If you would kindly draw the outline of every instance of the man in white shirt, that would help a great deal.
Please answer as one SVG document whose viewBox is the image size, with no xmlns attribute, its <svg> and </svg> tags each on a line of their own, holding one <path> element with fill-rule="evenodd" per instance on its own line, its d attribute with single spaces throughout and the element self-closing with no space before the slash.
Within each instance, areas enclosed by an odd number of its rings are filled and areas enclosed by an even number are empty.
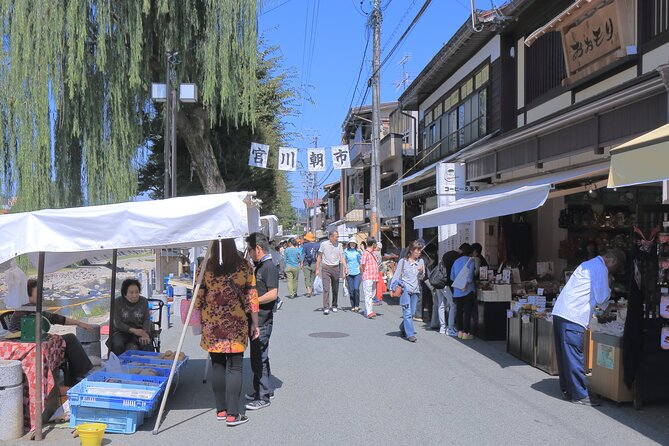
<svg viewBox="0 0 669 446">
<path fill-rule="evenodd" d="M 346 263 L 343 256 L 343 251 L 338 242 L 338 231 L 334 230 L 329 235 L 329 239 L 321 243 L 318 252 L 316 263 L 316 275 L 321 277 L 323 284 L 323 314 L 328 316 L 330 309 L 335 313 L 338 311 L 338 293 L 339 277 L 345 277 L 348 273 Z M 330 308 L 330 293 L 332 290 L 332 305 Z"/>
<path fill-rule="evenodd" d="M 606 309 L 610 295 L 609 280 L 609 274 L 621 268 L 625 262 L 625 254 L 619 249 L 610 249 L 605 254 L 587 261 L 578 266 L 560 294 L 556 302 L 552 313 L 557 360 L 561 390 L 564 398 L 578 404 L 593 406 L 600 405 L 589 397 L 584 370 L 583 341 L 585 331 L 594 312 L 595 306 Z"/>
</svg>

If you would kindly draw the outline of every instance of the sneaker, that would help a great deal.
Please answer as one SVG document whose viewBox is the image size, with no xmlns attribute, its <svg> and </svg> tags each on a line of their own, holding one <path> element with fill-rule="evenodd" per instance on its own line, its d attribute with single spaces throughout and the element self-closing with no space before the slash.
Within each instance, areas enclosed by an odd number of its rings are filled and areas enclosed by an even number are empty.
<svg viewBox="0 0 669 446">
<path fill-rule="evenodd" d="M 367 315 L 368 320 L 369 319 L 373 319 L 378 315 L 374 312 L 372 312 Z"/>
<path fill-rule="evenodd" d="M 601 406 L 601 402 L 595 399 L 588 396 L 588 397 L 583 398 L 578 400 L 572 400 L 573 403 L 576 404 L 593 407 L 600 406 Z"/>
<path fill-rule="evenodd" d="M 415 336 L 411 336 L 407 338 L 408 341 L 414 343 L 418 340 L 417 339 Z"/>
<path fill-rule="evenodd" d="M 464 332 L 460 331 L 458 331 L 457 335 L 458 339 L 462 339 L 464 335 Z"/>
<path fill-rule="evenodd" d="M 273 394 L 272 392 L 269 396 L 270 400 L 275 398 L 274 392 Z"/>
<path fill-rule="evenodd" d="M 222 411 L 217 412 L 217 420 L 221 421 L 225 421 L 227 417 L 227 411 L 224 410 Z"/>
<path fill-rule="evenodd" d="M 423 320 L 423 319 L 419 317 L 413 316 L 413 321 L 420 322 L 424 321 Z"/>
<path fill-rule="evenodd" d="M 256 399 L 255 394 L 253 393 L 248 393 L 244 395 L 246 400 L 251 401 L 255 401 Z"/>
<path fill-rule="evenodd" d="M 249 421 L 248 417 L 240 414 L 241 415 L 234 416 L 228 415 L 226 419 L 226 424 L 228 427 L 232 427 L 243 424 Z"/>
<path fill-rule="evenodd" d="M 245 406 L 247 410 L 258 410 L 267 407 L 271 404 L 269 401 L 261 400 L 256 400 L 249 403 Z"/>
<path fill-rule="evenodd" d="M 338 313 L 338 309 L 337 307 L 333 307 L 331 308 L 332 312 L 336 313 L 337 311 Z"/>
<path fill-rule="evenodd" d="M 277 310 L 281 309 L 281 308 L 283 304 L 283 300 L 281 299 L 279 299 L 277 303 Z"/>
<path fill-rule="evenodd" d="M 446 334 L 446 330 L 444 329 L 439 329 L 439 333 L 442 334 Z"/>
<path fill-rule="evenodd" d="M 446 332 L 447 335 L 451 337 L 458 337 L 458 332 L 455 330 L 447 329 Z"/>
<path fill-rule="evenodd" d="M 329 310 L 328 309 L 324 309 L 323 312 L 324 315 L 328 315 L 329 314 Z"/>
<path fill-rule="evenodd" d="M 572 399 L 571 395 L 565 390 L 563 390 L 561 391 L 563 400 L 567 401 L 571 401 Z"/>
<path fill-rule="evenodd" d="M 472 340 L 474 339 L 474 335 L 468 333 L 464 333 L 461 339 L 464 340 Z"/>
</svg>

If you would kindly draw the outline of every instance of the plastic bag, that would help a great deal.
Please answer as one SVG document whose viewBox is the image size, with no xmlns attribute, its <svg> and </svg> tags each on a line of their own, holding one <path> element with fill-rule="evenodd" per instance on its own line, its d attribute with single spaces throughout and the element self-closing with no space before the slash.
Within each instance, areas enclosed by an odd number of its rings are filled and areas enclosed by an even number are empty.
<svg viewBox="0 0 669 446">
<path fill-rule="evenodd" d="M 316 276 L 313 283 L 313 290 L 315 294 L 319 294 L 323 292 L 323 284 L 322 280 L 320 276 Z"/>
<path fill-rule="evenodd" d="M 112 352 L 110 352 L 108 359 L 105 366 L 105 371 L 112 373 L 123 373 L 123 368 L 120 359 Z"/>
<path fill-rule="evenodd" d="M 14 309 L 20 309 L 22 305 L 29 304 L 29 299 L 26 292 L 27 286 L 27 278 L 24 272 L 19 268 L 14 260 L 12 260 L 10 268 L 5 273 L 5 282 L 7 286 L 7 294 L 5 297 L 5 304 L 7 308 Z"/>
<path fill-rule="evenodd" d="M 201 324 L 201 314 L 199 309 L 193 307 L 193 313 L 192 311 L 190 322 L 189 320 L 188 326 L 200 328 Z M 191 302 L 191 300 L 183 299 L 180 303 L 180 312 L 182 323 L 186 324 L 185 323 L 188 313 Z"/>
</svg>

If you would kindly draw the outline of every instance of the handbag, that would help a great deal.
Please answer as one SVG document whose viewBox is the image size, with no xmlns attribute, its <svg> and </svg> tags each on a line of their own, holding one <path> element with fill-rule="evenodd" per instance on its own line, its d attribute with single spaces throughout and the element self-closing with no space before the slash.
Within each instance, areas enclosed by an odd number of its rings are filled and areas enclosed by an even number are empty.
<svg viewBox="0 0 669 446">
<path fill-rule="evenodd" d="M 467 285 L 468 279 L 471 272 L 469 266 L 472 259 L 470 258 L 465 265 L 460 271 L 453 282 L 452 286 L 457 289 L 464 290 Z"/>
<path fill-rule="evenodd" d="M 401 282 L 396 285 L 394 289 L 391 290 L 391 297 L 399 297 L 402 295 L 403 291 L 402 285 L 400 284 Z M 399 278 L 401 279 L 403 272 L 405 261 L 403 258 L 400 262 L 402 263 L 401 272 L 400 270 Z"/>
</svg>

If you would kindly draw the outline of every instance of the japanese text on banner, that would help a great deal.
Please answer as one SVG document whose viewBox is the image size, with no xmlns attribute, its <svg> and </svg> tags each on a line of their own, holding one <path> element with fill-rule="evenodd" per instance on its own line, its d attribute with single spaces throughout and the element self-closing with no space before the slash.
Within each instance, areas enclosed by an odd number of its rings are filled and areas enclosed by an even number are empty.
<svg viewBox="0 0 669 446">
<path fill-rule="evenodd" d="M 297 148 L 280 147 L 279 150 L 278 169 L 285 171 L 295 171 L 297 162 Z"/>
<path fill-rule="evenodd" d="M 349 147 L 346 145 L 341 145 L 339 146 L 334 146 L 331 148 L 333 169 L 346 169 L 351 168 L 350 160 Z"/>
<path fill-rule="evenodd" d="M 325 149 L 321 148 L 316 148 L 312 149 L 307 149 L 307 156 L 308 170 L 311 172 L 318 172 L 325 171 Z"/>
<path fill-rule="evenodd" d="M 257 143 L 251 143 L 251 146 L 248 165 L 254 167 L 267 168 L 267 164 L 270 146 L 266 145 Z"/>
</svg>

